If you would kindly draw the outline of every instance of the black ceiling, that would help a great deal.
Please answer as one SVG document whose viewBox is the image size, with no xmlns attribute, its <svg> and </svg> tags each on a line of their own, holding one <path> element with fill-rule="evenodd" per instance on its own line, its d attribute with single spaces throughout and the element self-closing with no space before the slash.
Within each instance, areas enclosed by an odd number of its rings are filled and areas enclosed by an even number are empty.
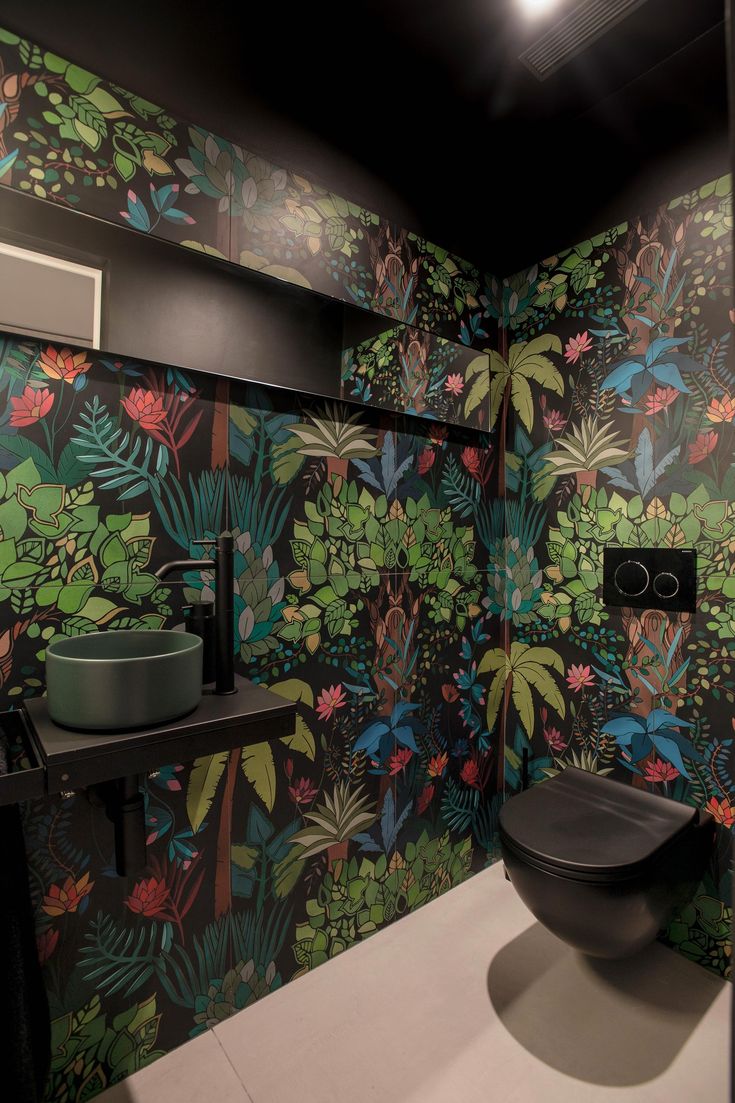
<svg viewBox="0 0 735 1103">
<path fill-rule="evenodd" d="M 174 5 L 151 0 L 71 0 L 63 5 L 37 0 L 3 0 L 0 21 L 194 120 L 314 174 L 361 201 L 412 221 L 415 227 L 498 272 L 508 272 L 579 237 L 627 211 L 631 201 L 653 202 L 725 169 L 727 116 L 724 0 L 650 0 L 544 83 L 538 82 L 517 58 L 524 45 L 578 1 L 561 0 L 544 19 L 523 17 L 519 0 L 358 0 L 316 3 Z"/>
</svg>

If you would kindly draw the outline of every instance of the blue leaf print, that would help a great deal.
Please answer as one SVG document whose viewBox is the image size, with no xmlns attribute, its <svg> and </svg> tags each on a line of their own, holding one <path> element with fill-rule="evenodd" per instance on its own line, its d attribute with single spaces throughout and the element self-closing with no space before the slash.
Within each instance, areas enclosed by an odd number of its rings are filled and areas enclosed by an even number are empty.
<svg viewBox="0 0 735 1103">
<path fill-rule="evenodd" d="M 674 766 L 685 779 L 691 780 L 690 775 L 685 767 L 681 753 L 675 741 L 668 737 L 661 735 L 652 735 L 651 741 L 659 755 Z"/>
<path fill-rule="evenodd" d="M 677 366 L 673 361 L 660 364 L 656 364 L 652 366 L 651 371 L 654 377 L 657 381 L 675 388 L 684 394 L 689 394 L 690 390 L 684 382 Z"/>
<path fill-rule="evenodd" d="M 17 149 L 12 151 L 0 159 L 0 180 L 9 171 L 17 157 L 18 151 Z M 5 108 L 4 103 L 0 107 Z"/>
<path fill-rule="evenodd" d="M 128 210 L 120 212 L 121 216 L 127 220 L 133 228 L 141 232 L 146 233 L 150 232 L 151 224 L 149 216 L 144 204 L 131 188 L 127 194 L 127 202 Z"/>
<path fill-rule="evenodd" d="M 654 485 L 653 462 L 653 445 L 650 432 L 647 427 L 641 433 L 638 441 L 634 463 L 636 476 L 641 492 L 645 495 Z"/>
<path fill-rule="evenodd" d="M 157 189 L 152 182 L 150 186 L 151 199 L 156 210 L 162 214 L 175 204 L 178 198 L 179 188 L 179 184 L 171 184 L 165 185 Z"/>
<path fill-rule="evenodd" d="M 656 361 L 661 353 L 670 350 L 682 344 L 686 344 L 690 342 L 691 338 L 669 338 L 659 337 L 652 341 L 645 354 L 645 365 L 651 367 Z"/>
<path fill-rule="evenodd" d="M 613 371 L 607 376 L 602 385 L 604 389 L 613 389 L 619 394 L 623 394 L 627 392 L 634 377 L 645 369 L 642 358 L 636 357 L 624 361 L 615 367 Z"/>
</svg>

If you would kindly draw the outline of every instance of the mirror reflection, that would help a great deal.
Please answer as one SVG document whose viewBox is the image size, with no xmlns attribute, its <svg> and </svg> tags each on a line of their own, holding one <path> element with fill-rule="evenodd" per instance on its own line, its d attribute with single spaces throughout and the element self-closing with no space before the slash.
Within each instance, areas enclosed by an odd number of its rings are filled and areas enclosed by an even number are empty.
<svg viewBox="0 0 735 1103">
<path fill-rule="evenodd" d="M 2 318 L 6 330 L 28 333 L 27 316 L 36 319 L 33 335 L 75 344 L 90 343 L 117 357 L 123 356 L 226 377 L 250 380 L 318 396 L 334 398 L 480 428 L 487 424 L 484 403 L 467 402 L 473 387 L 487 395 L 488 355 L 427 331 L 363 309 L 250 268 L 240 267 L 160 241 L 2 189 L 0 193 L 0 247 L 49 260 L 48 271 L 57 274 L 55 294 L 46 296 L 48 323 L 38 323 L 38 279 L 14 280 L 13 305 L 6 296 L 6 314 L 12 304 L 16 316 Z M 84 343 L 77 332 L 59 328 L 71 318 L 72 277 L 82 270 L 97 273 L 95 334 Z"/>
</svg>

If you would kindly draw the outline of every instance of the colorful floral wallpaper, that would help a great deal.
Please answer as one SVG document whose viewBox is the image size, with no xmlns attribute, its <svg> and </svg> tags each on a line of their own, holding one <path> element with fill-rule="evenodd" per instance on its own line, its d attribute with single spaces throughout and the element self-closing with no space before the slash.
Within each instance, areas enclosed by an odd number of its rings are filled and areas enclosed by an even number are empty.
<svg viewBox="0 0 735 1103">
<path fill-rule="evenodd" d="M 114 876 L 111 826 L 85 793 L 28 804 L 25 819 L 39 947 L 52 1008 L 53 1056 L 48 1103 L 77 1103 L 426 902 L 497 858 L 496 819 L 502 795 L 518 789 L 524 749 L 533 782 L 574 764 L 707 809 L 720 824 L 718 851 L 693 901 L 672 921 L 664 938 L 686 956 L 725 976 L 730 967 L 731 833 L 735 820 L 732 746 L 735 717 L 735 371 L 732 359 L 731 183 L 725 178 L 630 220 L 508 279 L 482 278 L 475 267 L 405 230 L 8 32 L 0 30 L 0 184 L 361 305 L 391 319 L 389 329 L 344 358 L 345 394 L 382 412 L 0 334 L 0 683 L 6 704 L 43 692 L 43 649 L 57 634 L 180 624 L 183 604 L 214 596 L 207 571 L 157 585 L 154 567 L 228 525 L 237 535 L 235 651 L 241 672 L 299 704 L 298 731 L 289 739 L 170 766 L 145 782 L 150 868 L 128 881 Z M 601 549 L 608 544 L 697 548 L 699 607 L 695 616 L 603 607 L 601 601 Z"/>
<path fill-rule="evenodd" d="M 735 812 L 733 757 L 735 710 L 735 375 L 732 353 L 732 201 L 729 178 L 723 178 L 619 225 L 493 287 L 503 324 L 503 353 L 491 353 L 490 393 L 467 399 L 490 401 L 490 424 L 499 424 L 506 499 L 504 540 L 491 555 L 497 589 L 489 607 L 505 624 L 510 649 L 497 647 L 482 658 L 479 669 L 488 699 L 488 725 L 505 710 L 507 792 L 517 790 L 522 752 L 528 748 L 533 782 L 571 765 L 614 776 L 640 788 L 705 808 L 719 824 L 718 852 L 693 901 L 670 923 L 665 940 L 693 960 L 729 976 L 732 885 L 729 867 Z M 602 604 L 602 548 L 608 545 L 697 549 L 698 600 L 696 615 L 607 607 Z"/>
<path fill-rule="evenodd" d="M 497 734 L 488 730 L 477 662 L 498 639 L 499 617 L 487 603 L 487 552 L 502 535 L 496 443 L 491 435 L 215 379 L 4 335 L 0 341 L 0 681 L 8 705 L 42 692 L 44 647 L 54 637 L 107 629 L 180 625 L 183 603 L 212 597 L 212 574 L 192 571 L 180 584 L 158 585 L 151 571 L 169 557 L 195 553 L 190 541 L 230 524 L 236 536 L 236 654 L 240 671 L 300 705 L 294 737 L 168 767 L 145 783 L 150 867 L 130 881 L 114 876 L 112 826 L 85 793 L 28 804 L 25 828 L 38 936 L 53 1016 L 53 1065 L 47 1100 L 83 1099 L 450 888 L 495 857 L 495 824 L 503 783 Z"/>
<path fill-rule="evenodd" d="M 483 347 L 490 333 L 481 296 L 484 281 L 475 265 L 298 175 L 200 127 L 175 118 L 164 109 L 15 34 L 0 28 L 0 183 L 61 206 L 85 212 L 314 290 L 437 334 L 462 345 Z"/>
<path fill-rule="evenodd" d="M 487 426 L 487 411 L 484 403 L 475 405 L 465 414 L 467 399 L 476 380 L 489 378 L 489 358 L 487 352 L 480 352 L 425 331 L 399 323 L 342 351 L 342 372 L 343 396 L 384 408 L 482 428 Z"/>
</svg>

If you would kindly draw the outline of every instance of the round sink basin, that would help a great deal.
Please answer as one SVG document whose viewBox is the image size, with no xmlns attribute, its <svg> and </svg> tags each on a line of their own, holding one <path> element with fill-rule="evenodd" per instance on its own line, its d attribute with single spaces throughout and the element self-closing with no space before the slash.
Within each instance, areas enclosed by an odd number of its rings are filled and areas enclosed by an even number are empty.
<svg viewBox="0 0 735 1103">
<path fill-rule="evenodd" d="M 47 704 L 51 720 L 71 729 L 121 731 L 164 723 L 178 718 L 195 709 L 201 700 L 203 646 L 201 638 L 190 633 L 164 630 L 140 631 L 118 630 L 85 634 L 52 642 L 46 649 Z"/>
</svg>

